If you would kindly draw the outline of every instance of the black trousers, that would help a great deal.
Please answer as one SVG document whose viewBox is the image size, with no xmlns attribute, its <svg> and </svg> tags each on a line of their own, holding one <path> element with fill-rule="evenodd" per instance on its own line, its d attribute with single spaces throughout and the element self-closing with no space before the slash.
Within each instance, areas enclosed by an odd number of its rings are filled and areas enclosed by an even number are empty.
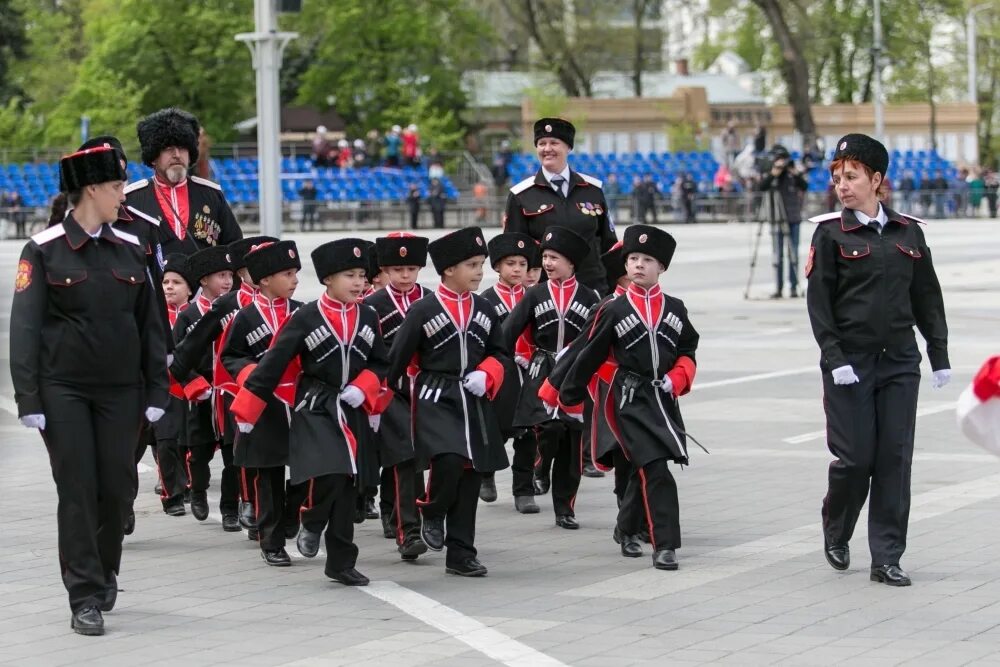
<svg viewBox="0 0 1000 667">
<path fill-rule="evenodd" d="M 156 441 L 157 467 L 160 484 L 162 489 L 160 497 L 164 504 L 176 502 L 178 498 L 182 498 L 189 484 L 185 462 L 185 450 L 176 439 Z"/>
<path fill-rule="evenodd" d="M 254 508 L 254 516 L 256 516 L 256 496 L 253 482 L 255 469 L 251 468 L 239 467 L 237 472 L 238 480 L 238 484 L 239 502 L 248 504 Z"/>
<path fill-rule="evenodd" d="M 617 498 L 619 511 L 618 516 L 618 523 L 620 527 L 636 528 L 644 526 L 648 527 L 645 507 L 642 501 L 641 493 L 635 493 L 626 497 L 626 493 L 630 481 L 638 476 L 631 462 L 619 446 L 613 453 L 614 473 L 614 493 Z"/>
<path fill-rule="evenodd" d="M 829 544 L 847 544 L 853 534 L 857 520 L 867 498 L 869 502 L 869 544 L 873 565 L 897 564 L 905 550 L 910 502 L 910 480 L 920 373 L 920 355 L 915 344 L 903 348 L 871 354 L 846 354 L 860 382 L 854 385 L 835 386 L 830 371 L 824 368 L 823 377 L 828 449 L 837 458 L 829 465 L 829 489 L 822 506 L 824 534 Z"/>
<path fill-rule="evenodd" d="M 443 454 L 432 458 L 428 472 L 427 493 L 417 502 L 425 518 L 446 519 L 446 563 L 458 564 L 477 555 L 475 545 L 475 528 L 481 478 L 468 459 L 456 454 Z"/>
<path fill-rule="evenodd" d="M 551 471 L 551 490 L 554 513 L 558 516 L 563 515 L 575 516 L 574 506 L 582 475 L 582 432 L 576 429 L 572 429 L 561 423 L 550 423 L 536 429 L 538 442 L 538 456 L 536 460 L 536 471 L 540 471 L 543 475 Z"/>
<path fill-rule="evenodd" d="M 187 461 L 188 473 L 193 493 L 206 492 L 209 486 L 211 475 L 209 466 L 215 455 L 217 449 L 221 451 L 223 466 L 220 494 L 220 512 L 224 515 L 237 513 L 238 509 L 239 485 L 239 468 L 233 464 L 233 446 L 216 443 L 206 443 L 192 444 L 189 448 Z"/>
<path fill-rule="evenodd" d="M 354 477 L 335 473 L 314 478 L 304 484 L 306 492 L 306 500 L 301 514 L 303 526 L 314 532 L 322 532 L 325 526 L 325 546 L 327 554 L 325 570 L 328 575 L 336 572 L 355 567 L 359 548 L 353 543 L 355 505 L 357 494 Z"/>
<path fill-rule="evenodd" d="M 513 443 L 513 453 L 511 469 L 512 473 L 512 492 L 514 496 L 534 496 L 533 478 L 535 461 L 538 450 L 538 439 L 534 429 L 514 438 Z"/>
<path fill-rule="evenodd" d="M 137 485 L 137 477 L 134 456 L 142 418 L 142 390 L 138 387 L 77 387 L 53 383 L 41 383 L 40 392 L 46 418 L 46 430 L 41 432 L 47 448 L 58 497 L 57 519 L 60 566 L 71 609 L 75 611 L 98 604 L 103 595 L 108 575 L 120 571 L 124 521 L 131 507 Z"/>
<path fill-rule="evenodd" d="M 247 473 L 252 476 L 255 501 L 255 513 L 257 524 L 259 545 L 262 550 L 276 550 L 284 547 L 286 541 L 284 529 L 286 497 L 285 466 L 248 469 Z"/>
<path fill-rule="evenodd" d="M 638 534 L 644 518 L 649 531 L 652 545 L 655 550 L 680 548 L 681 544 L 678 491 L 666 459 L 658 459 L 640 468 L 632 467 L 632 472 L 618 513 L 618 527 L 624 534 L 633 535 Z"/>
<path fill-rule="evenodd" d="M 420 520 L 417 511 L 416 499 L 424 494 L 424 485 L 423 474 L 416 470 L 414 459 L 410 459 L 393 466 L 383 468 L 381 472 L 380 499 L 380 510 L 383 516 L 389 516 L 395 531 L 396 543 L 401 545 L 408 540 L 420 539 Z"/>
</svg>

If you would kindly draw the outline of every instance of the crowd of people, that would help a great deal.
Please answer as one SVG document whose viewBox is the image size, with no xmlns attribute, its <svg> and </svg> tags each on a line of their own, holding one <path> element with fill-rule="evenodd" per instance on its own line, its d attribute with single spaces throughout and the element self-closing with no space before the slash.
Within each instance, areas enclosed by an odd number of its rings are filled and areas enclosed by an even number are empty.
<svg viewBox="0 0 1000 667">
<path fill-rule="evenodd" d="M 315 167 L 320 168 L 335 167 L 343 169 L 366 167 L 420 167 L 424 162 L 437 178 L 443 176 L 443 162 L 437 149 L 433 147 L 424 155 L 417 125 L 409 124 L 405 129 L 396 124 L 383 134 L 375 129 L 370 130 L 364 138 L 341 138 L 335 141 L 330 138 L 326 126 L 318 126 L 311 143 L 311 158 Z"/>
</svg>

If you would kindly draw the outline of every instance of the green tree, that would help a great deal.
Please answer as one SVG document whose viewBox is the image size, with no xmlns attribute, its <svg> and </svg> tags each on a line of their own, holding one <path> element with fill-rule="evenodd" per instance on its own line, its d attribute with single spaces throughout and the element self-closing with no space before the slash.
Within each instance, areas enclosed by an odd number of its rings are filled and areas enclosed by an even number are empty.
<svg viewBox="0 0 1000 667">
<path fill-rule="evenodd" d="M 12 79 L 11 75 L 12 61 L 24 57 L 27 42 L 25 32 L 24 17 L 18 6 L 11 0 L 0 0 L 0 103 L 6 102 L 13 97 L 23 92 Z"/>
</svg>

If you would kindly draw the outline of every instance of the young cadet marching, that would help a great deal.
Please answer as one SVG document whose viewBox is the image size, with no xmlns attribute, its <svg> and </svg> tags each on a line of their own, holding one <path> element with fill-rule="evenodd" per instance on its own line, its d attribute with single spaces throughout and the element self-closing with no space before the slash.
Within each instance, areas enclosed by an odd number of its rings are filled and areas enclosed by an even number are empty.
<svg viewBox="0 0 1000 667">
<path fill-rule="evenodd" d="M 381 471 L 380 490 L 380 509 L 384 535 L 395 539 L 400 553 L 405 560 L 413 560 L 427 550 L 420 536 L 420 523 L 415 499 L 423 493 L 423 474 L 415 468 L 411 429 L 409 377 L 401 377 L 391 389 L 394 395 L 381 414 L 378 436 Z M 431 292 L 416 282 L 420 269 L 426 264 L 428 239 L 407 233 L 395 233 L 375 240 L 378 265 L 388 278 L 388 284 L 365 299 L 364 303 L 374 308 L 378 314 L 382 337 L 387 349 L 391 346 L 411 306 Z"/>
<path fill-rule="evenodd" d="M 514 455 L 511 466 L 513 475 L 512 490 L 516 511 L 523 513 L 538 513 L 539 509 L 534 500 L 533 471 L 537 447 L 537 438 L 533 429 L 515 428 L 513 424 L 514 414 L 524 381 L 522 368 L 511 362 L 505 366 L 505 381 L 494 402 L 495 409 L 501 430 L 505 438 L 513 438 Z M 526 278 L 530 261 L 537 251 L 537 244 L 529 235 L 518 233 L 504 233 L 494 237 L 488 244 L 490 262 L 500 278 L 495 285 L 480 293 L 494 308 L 501 326 L 525 294 L 524 282 Z M 493 473 L 483 473 L 483 481 L 479 497 L 486 502 L 496 501 L 497 494 Z M 530 352 L 518 353 L 518 359 L 523 359 L 526 367 Z"/>
<path fill-rule="evenodd" d="M 677 488 L 666 462 L 685 464 L 688 460 L 683 424 L 676 397 L 689 392 L 695 373 L 695 354 L 699 337 L 690 322 L 683 301 L 663 294 L 657 280 L 669 265 L 677 244 L 669 234 L 653 226 L 633 225 L 626 230 L 622 250 L 631 284 L 625 295 L 608 302 L 598 313 L 586 342 L 561 385 L 560 402 L 572 411 L 580 411 L 592 378 L 612 353 L 618 365 L 610 382 L 611 389 L 603 407 L 620 448 L 636 469 L 626 491 L 623 508 L 628 508 L 639 495 L 648 511 L 647 521 L 654 550 L 653 562 L 656 569 L 673 570 L 678 568 L 675 551 L 681 545 Z M 621 535 L 636 535 L 639 526 L 622 524 L 637 516 L 633 511 L 619 513 L 618 528 Z"/>
<path fill-rule="evenodd" d="M 176 378 L 186 378 L 191 374 L 191 369 L 217 342 L 222 340 L 224 331 L 239 310 L 253 303 L 257 290 L 246 268 L 244 258 L 251 248 L 266 243 L 278 242 L 276 238 L 265 236 L 246 237 L 229 245 L 229 251 L 234 273 L 234 282 L 238 282 L 238 287 L 222 295 L 212 303 L 211 309 L 196 322 L 194 327 L 176 347 L 170 369 L 172 375 Z M 255 526 L 253 490 L 249 474 L 242 467 L 239 471 L 239 523 L 247 532 L 248 538 L 254 541 L 258 539 Z M 222 437 L 224 446 L 233 447 L 236 430 L 229 408 L 237 390 L 235 382 L 219 382 L 222 403 L 219 410 L 215 411 L 216 420 L 221 422 Z M 215 370 L 220 376 L 228 374 L 221 364 L 217 364 Z"/>
<path fill-rule="evenodd" d="M 285 467 L 288 462 L 288 447 L 290 412 L 288 405 L 294 400 L 294 375 L 285 379 L 282 399 L 273 394 L 264 399 L 267 405 L 252 432 L 237 434 L 234 447 L 234 463 L 249 475 L 253 487 L 254 513 L 262 559 L 270 566 L 290 566 L 292 561 L 284 548 L 286 537 L 296 535 L 298 528 L 298 509 L 304 499 L 304 489 L 291 485 L 286 494 Z M 291 298 L 298 284 L 297 272 L 302 268 L 295 242 L 281 241 L 253 246 L 244 259 L 249 276 L 258 289 L 253 302 L 239 311 L 227 328 L 226 339 L 222 349 L 221 362 L 239 386 L 253 370 L 268 349 L 275 335 L 301 304 Z"/>
<path fill-rule="evenodd" d="M 446 547 L 446 572 L 463 576 L 486 576 L 487 568 L 478 561 L 474 542 L 481 473 L 504 469 L 508 464 L 503 440 L 491 402 L 503 383 L 505 353 L 496 311 L 484 298 L 473 292 L 481 283 L 487 248 L 481 229 L 472 227 L 453 232 L 429 244 L 428 251 L 442 282 L 434 294 L 412 304 L 391 348 L 387 385 L 393 388 L 413 362 L 418 368 L 414 378 L 411 409 L 417 466 L 428 471 L 427 493 L 418 502 L 422 518 L 421 536 L 429 548 L 438 552 Z"/>
<path fill-rule="evenodd" d="M 363 292 L 367 258 L 362 240 L 350 238 L 322 244 L 311 253 L 316 272 L 326 289 L 319 299 L 300 307 L 278 333 L 267 353 L 244 381 L 232 408 L 241 432 L 250 433 L 268 406 L 268 397 L 277 389 L 296 360 L 300 366 L 289 437 L 289 473 L 293 484 L 309 483 L 305 511 L 321 520 L 317 525 L 304 517 L 297 544 L 304 555 L 315 556 L 324 522 L 326 555 L 325 575 L 345 585 L 365 585 L 370 581 L 355 568 L 358 551 L 353 539 L 358 477 L 365 456 L 374 455 L 367 438 L 370 426 L 377 427 L 376 407 L 386 368 L 386 351 L 378 331 L 378 318 L 375 310 L 356 301 Z"/>
<path fill-rule="evenodd" d="M 583 413 L 566 415 L 567 420 L 560 419 L 545 409 L 538 395 L 539 390 L 552 370 L 556 357 L 583 331 L 590 312 L 600 299 L 595 291 L 575 279 L 575 266 L 587 257 L 590 247 L 586 240 L 567 228 L 552 226 L 546 232 L 541 243 L 542 263 L 549 280 L 529 289 L 504 323 L 504 337 L 507 350 L 513 350 L 519 338 L 524 335 L 534 347 L 513 421 L 515 427 L 536 429 L 540 464 L 535 473 L 541 480 L 548 480 L 550 476 L 556 525 L 568 529 L 578 529 L 579 525 L 575 518 L 574 503 L 581 479 L 582 465 L 581 458 Z"/>
<path fill-rule="evenodd" d="M 161 490 L 161 500 L 164 512 L 171 516 L 182 516 L 186 514 L 185 499 L 189 483 L 186 467 L 187 443 L 186 421 L 187 405 L 182 385 L 171 375 L 170 380 L 170 398 L 164 416 L 152 426 L 156 444 L 158 474 Z M 194 292 L 194 286 L 188 274 L 187 257 L 180 253 L 173 253 L 164 258 L 162 286 L 169 326 L 173 328 L 180 313 L 187 309 Z"/>
<path fill-rule="evenodd" d="M 220 503 L 224 531 L 239 532 L 237 467 L 233 464 L 233 446 L 225 442 L 215 414 L 219 399 L 215 365 L 218 348 L 210 344 L 202 351 L 201 358 L 185 375 L 173 375 L 184 387 L 184 394 L 188 401 L 187 418 L 188 453 L 187 461 L 191 490 L 191 512 L 198 521 L 207 520 L 209 512 L 207 492 L 211 475 L 209 465 L 217 450 L 221 450 L 223 462 Z M 229 249 L 223 245 L 202 250 L 188 257 L 188 276 L 202 288 L 192 305 L 178 315 L 173 330 L 175 344 L 180 345 L 202 317 L 210 311 L 213 302 L 232 288 L 232 264 Z"/>
</svg>

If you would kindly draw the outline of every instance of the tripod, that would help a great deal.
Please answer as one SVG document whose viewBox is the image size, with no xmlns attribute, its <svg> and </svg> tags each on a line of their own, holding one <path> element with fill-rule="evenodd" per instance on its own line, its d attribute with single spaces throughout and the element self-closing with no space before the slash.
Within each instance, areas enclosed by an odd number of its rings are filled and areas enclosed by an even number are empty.
<svg viewBox="0 0 1000 667">
<path fill-rule="evenodd" d="M 777 249 L 780 254 L 787 251 L 790 268 L 793 272 L 797 273 L 797 249 L 792 247 L 791 231 L 780 195 L 776 189 L 772 188 L 764 192 L 764 198 L 758 211 L 758 225 L 755 235 L 747 282 L 744 294 L 744 299 L 749 300 L 750 290 L 759 254 L 759 248 L 765 224 L 770 226 L 772 239 L 780 233 L 784 240 L 783 247 Z"/>
</svg>

